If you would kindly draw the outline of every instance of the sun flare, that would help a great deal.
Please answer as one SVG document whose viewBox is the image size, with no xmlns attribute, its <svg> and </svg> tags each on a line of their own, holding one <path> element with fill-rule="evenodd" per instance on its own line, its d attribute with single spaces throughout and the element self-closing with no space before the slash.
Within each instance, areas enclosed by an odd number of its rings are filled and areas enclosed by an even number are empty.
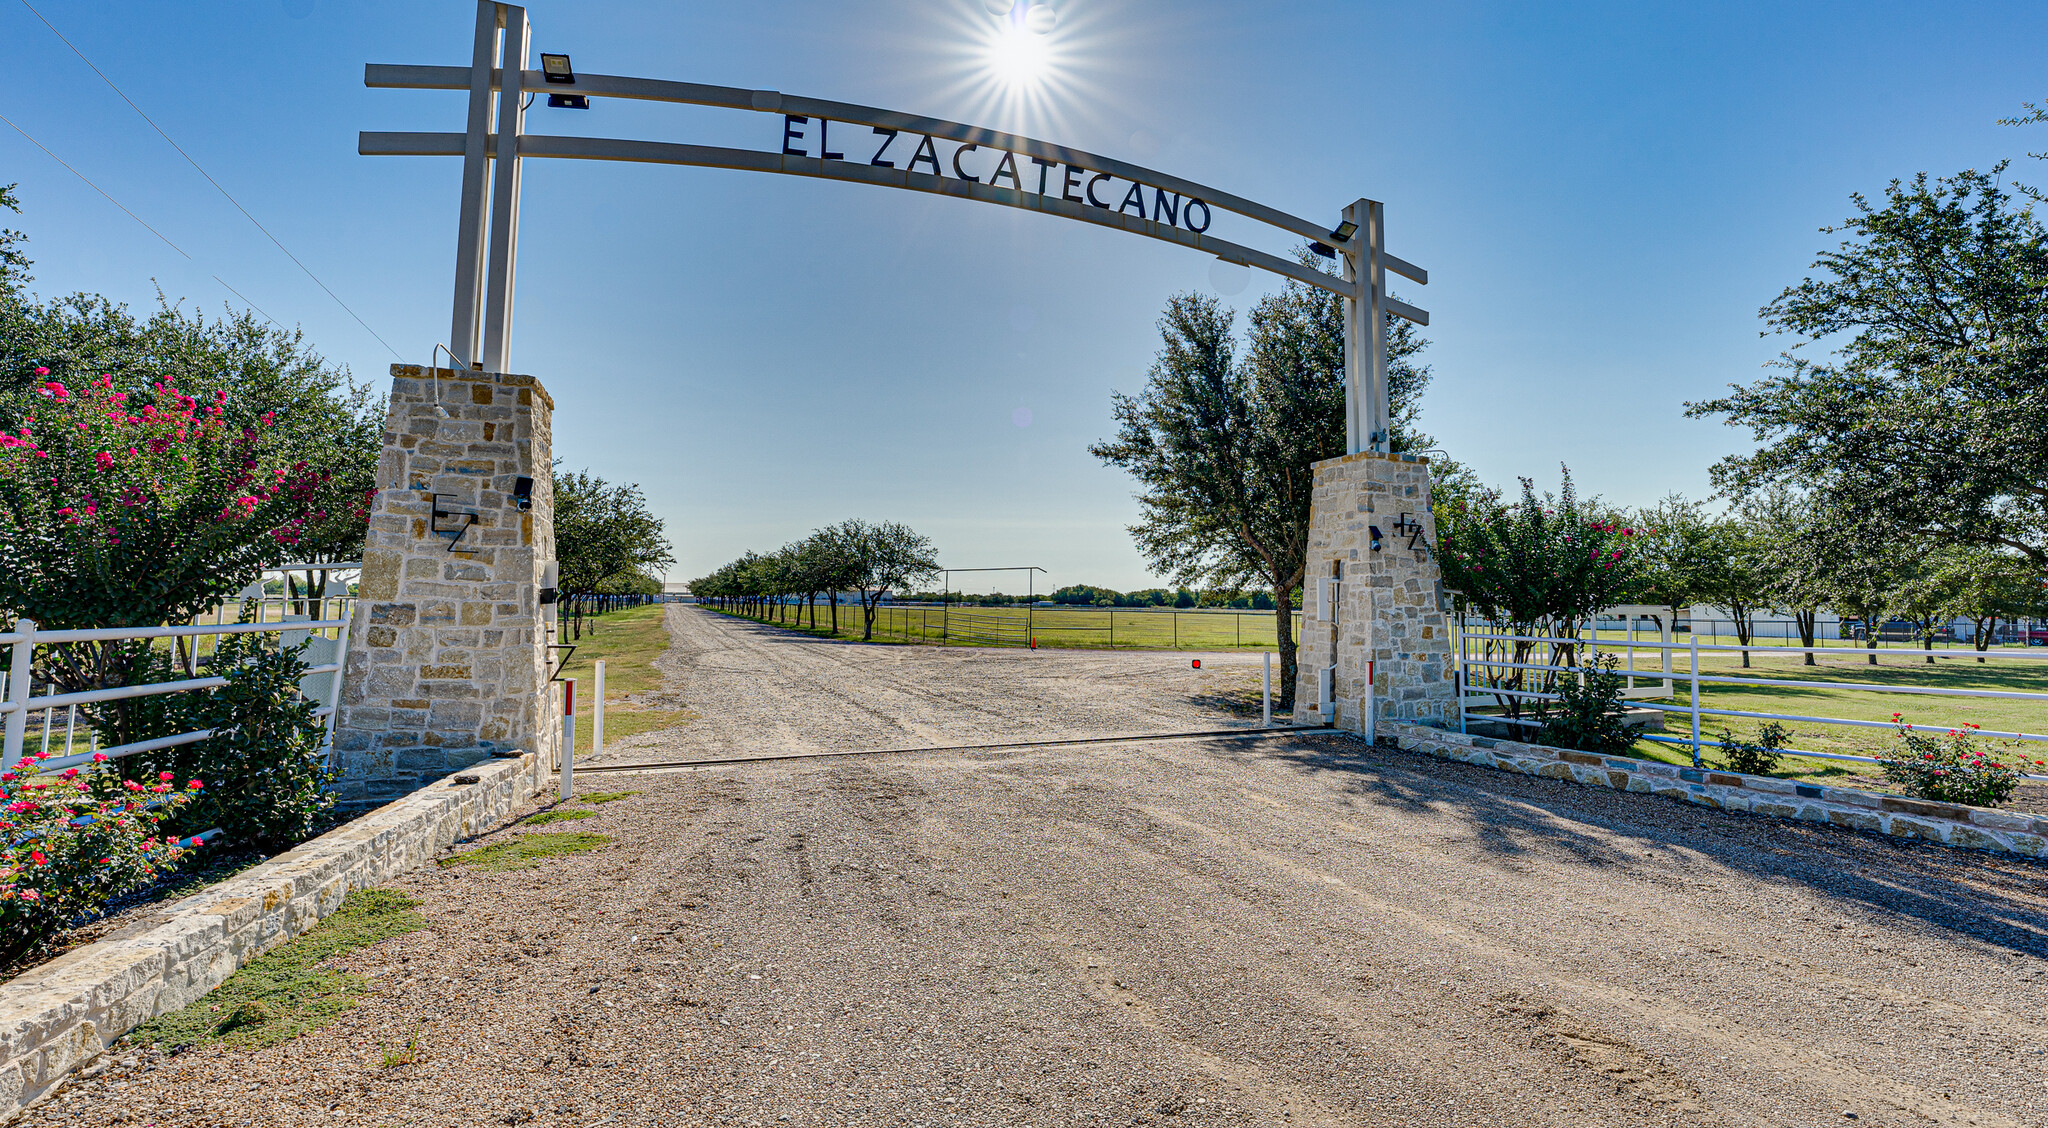
<svg viewBox="0 0 2048 1128">
<path fill-rule="evenodd" d="M 1046 36 L 1032 32 L 1017 22 L 1004 18 L 997 27 L 987 50 L 987 62 L 995 77 L 1005 85 L 1014 88 L 1034 87 L 1044 79 L 1049 69 L 1050 47 Z"/>
</svg>

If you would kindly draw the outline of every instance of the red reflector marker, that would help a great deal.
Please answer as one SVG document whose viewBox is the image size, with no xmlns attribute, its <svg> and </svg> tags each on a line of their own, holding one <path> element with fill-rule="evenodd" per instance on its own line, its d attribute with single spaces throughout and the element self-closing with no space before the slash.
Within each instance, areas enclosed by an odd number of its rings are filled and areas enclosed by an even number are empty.
<svg viewBox="0 0 2048 1128">
<path fill-rule="evenodd" d="M 1201 660 L 1198 658 L 1193 660 L 1192 664 L 1192 668 L 1199 669 L 1201 668 Z"/>
</svg>

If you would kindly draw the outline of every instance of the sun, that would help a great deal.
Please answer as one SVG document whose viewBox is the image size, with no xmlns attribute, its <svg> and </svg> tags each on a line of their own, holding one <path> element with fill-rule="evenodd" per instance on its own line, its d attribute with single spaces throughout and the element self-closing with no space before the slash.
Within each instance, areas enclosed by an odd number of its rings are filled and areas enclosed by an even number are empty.
<svg viewBox="0 0 2048 1128">
<path fill-rule="evenodd" d="M 1000 21 L 986 49 L 986 61 L 993 75 L 1004 85 L 1014 89 L 1033 88 L 1044 80 L 1050 70 L 1051 54 L 1048 37 L 1031 31 L 1020 22 L 1006 18 Z"/>
<path fill-rule="evenodd" d="M 944 81 L 941 93 L 992 126 L 1025 131 L 1059 129 L 1072 125 L 1074 118 L 1091 116 L 1098 92 L 1089 77 L 1108 53 L 1090 9 L 1057 0 L 953 0 L 935 7 L 943 18 L 928 23 L 935 67 L 931 73 Z"/>
</svg>

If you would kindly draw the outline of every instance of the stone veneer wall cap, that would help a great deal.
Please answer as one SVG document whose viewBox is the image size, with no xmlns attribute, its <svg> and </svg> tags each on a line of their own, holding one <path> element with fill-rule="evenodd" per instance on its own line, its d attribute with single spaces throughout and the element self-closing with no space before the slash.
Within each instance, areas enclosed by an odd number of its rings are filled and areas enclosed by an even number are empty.
<svg viewBox="0 0 2048 1128">
<path fill-rule="evenodd" d="M 1372 451 L 1361 451 L 1354 453 L 1319 461 L 1317 466 L 1346 464 L 1353 462 L 1377 459 L 1392 462 L 1407 462 L 1427 465 L 1430 461 L 1429 457 L 1423 456 Z"/>
<path fill-rule="evenodd" d="M 506 386 L 531 387 L 551 412 L 556 406 L 551 396 L 534 376 L 529 375 L 443 368 L 428 369 L 418 365 L 392 364 L 389 373 L 396 379 L 431 379 L 447 381 L 463 381 L 501 384 Z"/>
</svg>

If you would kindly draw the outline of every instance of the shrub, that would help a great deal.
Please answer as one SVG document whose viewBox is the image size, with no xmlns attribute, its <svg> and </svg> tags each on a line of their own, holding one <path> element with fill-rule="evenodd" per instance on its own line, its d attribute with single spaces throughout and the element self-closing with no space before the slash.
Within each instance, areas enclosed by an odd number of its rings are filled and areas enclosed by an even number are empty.
<svg viewBox="0 0 2048 1128">
<path fill-rule="evenodd" d="M 1881 761 L 1885 777 L 1918 798 L 1989 808 L 2009 800 L 2028 761 L 2019 755 L 1999 758 L 1977 747 L 1976 724 L 1949 730 L 1942 737 L 1917 731 L 1898 714 L 1893 714 L 1899 741 L 1898 756 Z M 2033 760 L 2032 766 L 2048 766 Z"/>
<path fill-rule="evenodd" d="M 326 787 L 334 778 L 319 753 L 324 744 L 324 725 L 313 715 L 318 704 L 299 695 L 298 685 L 308 668 L 302 657 L 303 646 L 286 649 L 258 634 L 224 635 L 212 657 L 213 670 L 228 683 L 209 691 L 157 697 L 165 705 L 150 721 L 158 736 L 210 729 L 217 734 L 203 741 L 125 758 L 122 769 L 133 778 L 169 771 L 178 777 L 210 780 L 204 794 L 180 813 L 175 826 L 186 834 L 219 827 L 231 847 L 269 852 L 289 847 L 309 837 L 335 800 Z"/>
<path fill-rule="evenodd" d="M 151 885 L 185 850 L 159 833 L 163 824 L 201 793 L 201 780 L 193 778 L 181 787 L 168 771 L 147 783 L 119 779 L 99 754 L 90 768 L 68 769 L 46 779 L 39 765 L 48 755 L 37 752 L 0 776 L 0 832 L 6 845 L 0 848 L 0 961 L 11 962 L 44 946 L 58 931 L 119 896 Z"/>
<path fill-rule="evenodd" d="M 1556 687 L 1560 697 L 1534 738 L 1537 744 L 1608 755 L 1626 754 L 1636 736 L 1627 726 L 1621 698 L 1625 685 L 1624 676 L 1615 672 L 1619 660 L 1607 653 L 1578 668 L 1577 675 L 1561 677 Z"/>
<path fill-rule="evenodd" d="M 1769 775 L 1777 769 L 1783 747 L 1791 733 L 1777 721 L 1770 721 L 1761 726 L 1757 742 L 1746 742 L 1737 739 L 1731 731 L 1724 729 L 1720 734 L 1723 762 L 1729 770 L 1748 774 Z"/>
</svg>

